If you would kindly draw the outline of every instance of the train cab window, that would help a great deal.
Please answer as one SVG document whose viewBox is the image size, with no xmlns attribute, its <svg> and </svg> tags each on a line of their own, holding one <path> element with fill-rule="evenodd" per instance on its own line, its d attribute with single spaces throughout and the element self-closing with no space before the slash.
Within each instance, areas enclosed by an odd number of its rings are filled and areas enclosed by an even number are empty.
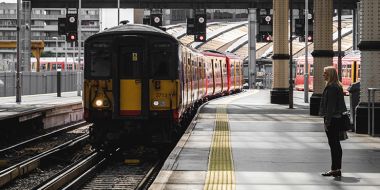
<svg viewBox="0 0 380 190">
<path fill-rule="evenodd" d="M 152 52 L 151 57 L 151 71 L 152 77 L 157 78 L 165 78 L 170 77 L 170 72 L 171 68 L 174 63 L 174 57 L 172 52 L 168 49 L 160 49 L 160 51 L 156 51 Z"/>
<path fill-rule="evenodd" d="M 86 74 L 91 76 L 92 77 L 109 77 L 111 74 L 112 55 L 109 49 L 109 45 L 110 44 L 106 43 L 97 42 L 89 45 L 90 46 L 86 55 L 88 62 L 86 61 L 87 64 L 86 69 Z"/>
</svg>

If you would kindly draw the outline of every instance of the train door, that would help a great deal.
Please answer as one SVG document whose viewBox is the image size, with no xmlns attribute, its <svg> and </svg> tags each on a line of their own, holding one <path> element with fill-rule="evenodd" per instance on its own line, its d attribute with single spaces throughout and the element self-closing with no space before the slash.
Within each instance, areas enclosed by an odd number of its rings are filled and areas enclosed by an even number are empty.
<svg viewBox="0 0 380 190">
<path fill-rule="evenodd" d="M 215 68 L 214 61 L 215 60 L 211 59 L 212 71 L 213 84 L 213 88 L 212 92 L 213 96 L 215 94 L 216 86 L 216 79 Z"/>
<path fill-rule="evenodd" d="M 147 117 L 149 112 L 149 71 L 147 66 L 147 62 L 144 55 L 145 51 L 145 39 L 134 36 L 130 37 L 126 36 L 121 37 L 123 38 L 117 40 L 118 48 L 117 56 L 118 55 L 116 71 L 117 75 L 115 80 L 120 88 L 118 93 L 115 93 L 117 97 L 115 99 L 120 101 L 118 110 L 120 116 L 138 116 Z"/>
<path fill-rule="evenodd" d="M 220 61 L 219 59 L 219 66 L 220 70 L 219 68 L 220 74 L 220 81 L 221 89 L 220 91 L 222 94 L 225 86 L 224 83 L 225 82 L 224 79 L 224 66 L 221 59 Z"/>
</svg>

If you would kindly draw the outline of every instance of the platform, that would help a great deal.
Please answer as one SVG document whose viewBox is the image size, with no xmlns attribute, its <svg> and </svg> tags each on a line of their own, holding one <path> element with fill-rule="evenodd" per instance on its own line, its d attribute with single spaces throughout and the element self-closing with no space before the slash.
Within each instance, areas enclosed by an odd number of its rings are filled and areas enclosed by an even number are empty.
<svg viewBox="0 0 380 190">
<path fill-rule="evenodd" d="M 342 178 L 324 177 L 319 174 L 330 169 L 330 152 L 323 126 L 322 118 L 309 115 L 309 106 L 303 102 L 303 92 L 295 92 L 294 103 L 296 109 L 288 109 L 288 105 L 278 105 L 270 104 L 269 91 L 265 90 L 253 90 L 211 101 L 204 106 L 168 158 L 156 179 L 150 188 L 152 190 L 192 190 L 225 189 L 248 190 L 287 190 L 352 189 L 371 190 L 380 189 L 380 138 L 376 138 L 349 132 L 349 139 L 342 141 L 343 155 L 342 170 L 343 174 Z"/>
<path fill-rule="evenodd" d="M 48 128 L 69 123 L 75 121 L 82 120 L 83 111 L 82 110 L 82 97 L 77 95 L 77 91 L 73 92 L 63 92 L 59 98 L 56 93 L 44 94 L 30 95 L 22 96 L 21 103 L 16 103 L 16 99 L 14 96 L 10 97 L 0 97 L 0 124 L 3 125 L 4 123 L 9 124 L 16 124 L 39 117 L 43 120 L 44 128 Z"/>
</svg>

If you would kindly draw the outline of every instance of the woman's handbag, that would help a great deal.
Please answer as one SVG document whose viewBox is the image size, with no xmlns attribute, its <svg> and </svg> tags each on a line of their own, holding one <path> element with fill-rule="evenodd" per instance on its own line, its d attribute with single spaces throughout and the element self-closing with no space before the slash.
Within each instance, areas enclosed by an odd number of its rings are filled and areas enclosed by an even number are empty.
<svg viewBox="0 0 380 190">
<path fill-rule="evenodd" d="M 348 139 L 347 131 L 339 131 L 339 140 L 342 141 Z"/>
<path fill-rule="evenodd" d="M 348 114 L 347 113 L 343 113 L 341 119 L 340 131 L 346 131 L 350 130 L 350 118 Z"/>
</svg>

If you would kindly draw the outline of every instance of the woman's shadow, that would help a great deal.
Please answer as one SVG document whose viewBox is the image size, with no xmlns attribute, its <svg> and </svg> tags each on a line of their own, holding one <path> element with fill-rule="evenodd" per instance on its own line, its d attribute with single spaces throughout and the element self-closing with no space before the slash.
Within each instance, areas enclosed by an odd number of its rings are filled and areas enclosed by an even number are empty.
<svg viewBox="0 0 380 190">
<path fill-rule="evenodd" d="M 335 177 L 334 180 L 337 181 L 345 183 L 358 183 L 360 182 L 360 178 L 352 177 L 340 176 L 342 177 Z"/>
</svg>

